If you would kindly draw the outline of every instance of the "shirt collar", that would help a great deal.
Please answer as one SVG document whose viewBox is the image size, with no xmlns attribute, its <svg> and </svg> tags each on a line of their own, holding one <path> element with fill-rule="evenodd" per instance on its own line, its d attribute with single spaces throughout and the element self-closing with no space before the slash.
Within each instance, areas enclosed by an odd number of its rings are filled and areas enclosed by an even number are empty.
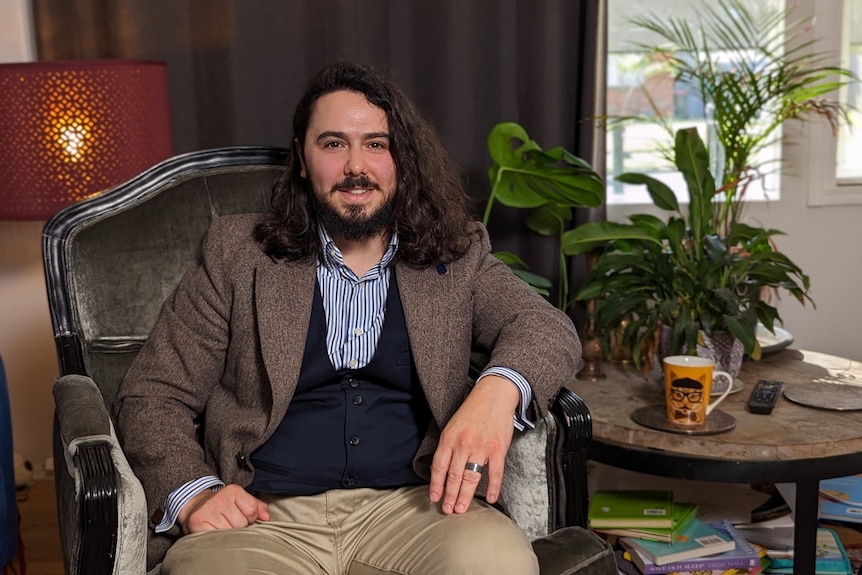
<svg viewBox="0 0 862 575">
<path fill-rule="evenodd" d="M 329 269 L 345 268 L 345 266 L 342 253 L 327 230 L 322 225 L 318 225 L 319 235 L 322 248 L 321 252 L 320 261 L 323 266 Z M 397 232 L 395 232 L 391 235 L 388 247 L 381 260 L 375 268 L 381 270 L 392 265 L 396 254 L 399 243 Z"/>
</svg>

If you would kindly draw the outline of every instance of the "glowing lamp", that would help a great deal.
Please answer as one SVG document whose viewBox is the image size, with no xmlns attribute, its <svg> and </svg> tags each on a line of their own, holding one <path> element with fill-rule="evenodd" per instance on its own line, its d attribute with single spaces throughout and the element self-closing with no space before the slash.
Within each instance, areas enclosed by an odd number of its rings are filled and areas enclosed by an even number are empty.
<svg viewBox="0 0 862 575">
<path fill-rule="evenodd" d="M 72 60 L 64 61 L 0 64 L 0 220 L 46 220 L 59 209 L 123 182 L 151 166 L 171 156 L 173 152 L 171 136 L 166 67 L 164 62 L 139 60 Z"/>
</svg>

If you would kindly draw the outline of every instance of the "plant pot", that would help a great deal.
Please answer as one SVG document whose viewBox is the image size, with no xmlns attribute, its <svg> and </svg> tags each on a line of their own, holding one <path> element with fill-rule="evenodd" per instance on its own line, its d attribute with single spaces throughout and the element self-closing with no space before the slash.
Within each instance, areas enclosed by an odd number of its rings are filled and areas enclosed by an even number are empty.
<svg viewBox="0 0 862 575">
<path fill-rule="evenodd" d="M 715 363 L 715 369 L 727 372 L 736 380 L 742 365 L 744 350 L 742 342 L 732 336 L 729 332 L 717 331 L 710 337 L 703 334 L 704 345 L 697 345 L 697 356 L 712 359 Z M 661 359 L 669 355 L 671 328 L 666 326 L 662 326 L 660 336 L 660 355 Z M 718 393 L 724 392 L 727 385 L 733 385 L 732 381 L 725 381 L 727 378 L 721 377 L 714 382 L 713 392 Z M 685 344 L 680 352 L 684 354 L 688 352 Z"/>
</svg>

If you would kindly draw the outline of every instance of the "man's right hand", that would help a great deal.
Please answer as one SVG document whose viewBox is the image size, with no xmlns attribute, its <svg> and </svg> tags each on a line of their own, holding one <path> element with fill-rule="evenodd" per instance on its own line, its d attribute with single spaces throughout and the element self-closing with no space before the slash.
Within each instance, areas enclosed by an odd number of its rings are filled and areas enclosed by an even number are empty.
<svg viewBox="0 0 862 575">
<path fill-rule="evenodd" d="M 267 504 L 250 494 L 237 484 L 230 484 L 217 491 L 206 490 L 193 498 L 180 510 L 177 518 L 183 530 L 187 534 L 210 530 L 246 527 L 257 521 L 269 521 L 270 517 Z"/>
</svg>

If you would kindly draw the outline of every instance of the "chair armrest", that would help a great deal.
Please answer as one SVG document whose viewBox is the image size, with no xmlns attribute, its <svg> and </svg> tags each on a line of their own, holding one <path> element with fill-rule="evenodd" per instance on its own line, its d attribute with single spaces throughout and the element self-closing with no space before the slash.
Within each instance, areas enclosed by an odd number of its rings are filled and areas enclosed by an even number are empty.
<svg viewBox="0 0 862 575">
<path fill-rule="evenodd" d="M 140 483 L 132 472 L 118 442 L 100 390 L 91 378 L 80 375 L 67 375 L 58 378 L 54 386 L 55 409 L 55 482 L 57 487 L 58 511 L 64 559 L 71 575 L 144 574 L 146 566 L 146 545 L 147 529 L 145 497 Z"/>
<path fill-rule="evenodd" d="M 587 451 L 592 438 L 592 424 L 590 412 L 583 400 L 572 391 L 565 387 L 560 390 L 551 408 L 551 412 L 557 420 L 559 429 L 557 450 L 559 465 L 557 472 L 557 484 L 562 492 L 559 527 L 574 526 L 586 527 L 589 496 L 587 481 Z"/>
<path fill-rule="evenodd" d="M 616 561 L 611 546 L 592 532 L 580 527 L 574 526 L 560 529 L 546 536 L 533 541 L 533 548 L 539 560 L 540 575 L 618 575 Z"/>
</svg>

